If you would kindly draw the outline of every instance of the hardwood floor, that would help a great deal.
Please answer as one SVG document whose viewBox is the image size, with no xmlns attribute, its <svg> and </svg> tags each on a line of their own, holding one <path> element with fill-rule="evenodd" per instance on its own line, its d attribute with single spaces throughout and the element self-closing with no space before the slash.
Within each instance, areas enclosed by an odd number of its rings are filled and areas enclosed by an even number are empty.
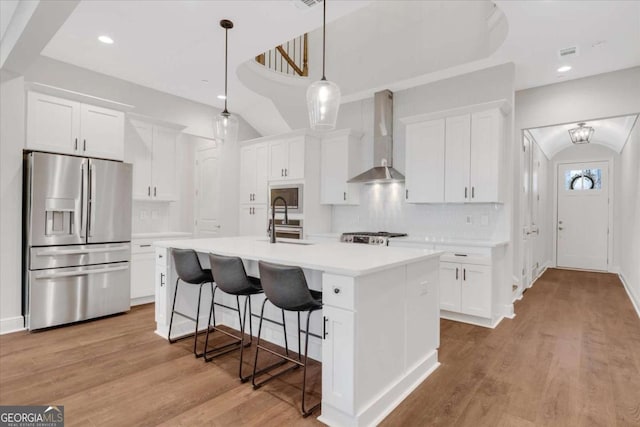
<svg viewBox="0 0 640 427">
<path fill-rule="evenodd" d="M 443 320 L 440 353 L 441 366 L 402 403 L 382 424 L 388 426 L 543 426 L 640 425 L 640 321 L 616 275 L 558 270 L 548 270 L 516 305 L 517 318 L 504 321 L 494 330 Z M 37 333 L 23 332 L 0 336 L 0 404 L 64 404 L 67 425 L 213 426 L 244 425 L 320 425 L 315 418 L 302 419 L 298 413 L 302 370 L 276 380 L 256 391 L 237 380 L 238 356 L 235 352 L 207 363 L 192 356 L 190 339 L 171 346 L 154 334 L 153 305 L 135 308 L 128 314 Z M 310 369 L 310 386 L 318 399 L 320 390 L 320 367 L 315 363 Z M 245 368 L 248 372 L 253 359 L 250 354 Z"/>
</svg>

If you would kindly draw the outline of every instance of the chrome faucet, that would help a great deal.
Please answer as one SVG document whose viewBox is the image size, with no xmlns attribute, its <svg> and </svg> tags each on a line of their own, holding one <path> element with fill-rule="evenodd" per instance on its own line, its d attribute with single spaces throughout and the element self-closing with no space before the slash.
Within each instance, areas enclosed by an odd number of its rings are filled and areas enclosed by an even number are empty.
<svg viewBox="0 0 640 427">
<path fill-rule="evenodd" d="M 280 196 L 276 196 L 272 201 L 272 211 L 271 222 L 269 227 L 270 237 L 270 243 L 276 243 L 275 220 L 276 203 L 279 199 L 283 202 L 285 210 L 284 213 L 284 225 L 288 224 L 288 207 L 285 199 Z"/>
</svg>

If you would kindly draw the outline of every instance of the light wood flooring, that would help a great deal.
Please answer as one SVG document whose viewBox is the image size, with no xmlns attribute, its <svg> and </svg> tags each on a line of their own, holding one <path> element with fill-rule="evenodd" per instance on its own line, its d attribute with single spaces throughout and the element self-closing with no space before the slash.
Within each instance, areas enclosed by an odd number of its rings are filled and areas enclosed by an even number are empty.
<svg viewBox="0 0 640 427">
<path fill-rule="evenodd" d="M 640 426 L 640 321 L 616 275 L 558 270 L 548 270 L 516 305 L 517 318 L 504 321 L 494 330 L 443 320 L 441 326 L 440 367 L 424 382 L 382 423 L 387 426 Z M 67 426 L 156 426 L 320 425 L 314 416 L 303 420 L 299 414 L 301 370 L 275 380 L 257 391 L 237 380 L 238 354 L 234 352 L 208 363 L 192 357 L 190 340 L 171 345 L 153 333 L 154 325 L 153 305 L 135 307 L 127 314 L 35 333 L 22 332 L 0 336 L 0 404 L 64 404 Z M 318 399 L 321 386 L 319 364 L 310 367 L 310 386 Z M 246 365 L 247 373 L 254 359 L 249 354 Z"/>
</svg>

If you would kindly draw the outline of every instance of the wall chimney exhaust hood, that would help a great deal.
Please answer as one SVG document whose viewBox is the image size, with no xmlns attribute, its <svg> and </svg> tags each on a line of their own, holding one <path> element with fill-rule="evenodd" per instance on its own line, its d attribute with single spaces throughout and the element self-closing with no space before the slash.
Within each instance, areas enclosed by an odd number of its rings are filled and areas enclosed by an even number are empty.
<svg viewBox="0 0 640 427">
<path fill-rule="evenodd" d="M 374 167 L 355 177 L 347 181 L 349 183 L 381 183 L 404 182 L 405 176 L 392 167 L 393 149 L 393 93 L 389 90 L 384 90 L 374 94 Z"/>
</svg>

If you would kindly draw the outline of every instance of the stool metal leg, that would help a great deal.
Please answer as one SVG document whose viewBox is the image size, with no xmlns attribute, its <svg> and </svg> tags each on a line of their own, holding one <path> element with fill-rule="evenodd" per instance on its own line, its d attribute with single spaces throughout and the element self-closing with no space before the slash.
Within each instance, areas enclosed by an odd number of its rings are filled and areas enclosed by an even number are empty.
<svg viewBox="0 0 640 427">
<path fill-rule="evenodd" d="M 307 375 L 308 355 L 309 331 L 310 317 L 313 311 L 309 311 L 307 315 L 307 320 L 306 324 L 305 337 L 304 361 L 303 368 L 303 375 L 302 396 L 301 409 L 303 417 L 308 417 L 313 411 L 321 406 L 321 401 L 308 410 L 305 409 L 306 382 Z"/>
<path fill-rule="evenodd" d="M 172 307 L 172 311 L 170 319 L 170 324 L 168 334 L 168 339 L 171 344 L 175 343 L 177 341 L 171 339 L 171 332 L 174 314 L 175 312 L 175 307 L 179 282 L 179 277 L 176 281 L 176 283 L 174 293 L 174 297 Z"/>
<path fill-rule="evenodd" d="M 254 366 L 252 376 L 252 384 L 254 389 L 257 389 L 270 380 L 280 375 L 293 369 L 294 368 L 289 368 L 259 383 L 256 382 L 256 377 L 277 367 L 284 365 L 288 360 L 293 361 L 293 360 L 286 357 L 260 345 L 261 332 L 264 316 L 264 309 L 268 299 L 265 298 L 262 304 L 260 315 L 260 318 L 258 330 L 256 350 L 254 361 Z M 261 349 L 280 357 L 284 359 L 259 370 L 257 370 L 258 354 Z M 284 311 L 283 313 L 283 321 L 284 319 Z M 288 347 L 286 350 L 288 355 Z"/>
</svg>

